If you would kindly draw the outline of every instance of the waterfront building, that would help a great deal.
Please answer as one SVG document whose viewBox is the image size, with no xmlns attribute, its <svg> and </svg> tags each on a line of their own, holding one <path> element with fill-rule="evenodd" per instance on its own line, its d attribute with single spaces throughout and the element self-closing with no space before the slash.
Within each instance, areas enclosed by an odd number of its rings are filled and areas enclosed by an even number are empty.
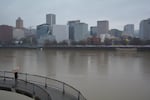
<svg viewBox="0 0 150 100">
<path fill-rule="evenodd" d="M 12 26 L 4 25 L 0 25 L 0 42 L 3 43 L 8 43 L 12 41 L 13 37 L 13 27 Z"/>
<path fill-rule="evenodd" d="M 125 36 L 129 36 L 133 37 L 134 33 L 134 24 L 128 24 L 124 26 L 124 27 L 123 35 Z"/>
<path fill-rule="evenodd" d="M 134 37 L 136 38 L 140 38 L 139 34 L 140 36 L 139 31 L 140 30 L 135 30 L 134 33 Z"/>
<path fill-rule="evenodd" d="M 55 40 L 55 36 L 51 35 L 46 35 L 45 36 L 41 36 L 41 37 L 37 39 L 39 40 L 37 40 L 39 45 L 43 45 L 47 43 L 48 41 L 48 43 L 56 41 Z"/>
<path fill-rule="evenodd" d="M 90 33 L 93 37 L 93 35 L 97 35 L 97 26 L 91 26 L 90 29 Z"/>
<path fill-rule="evenodd" d="M 18 40 L 23 39 L 21 38 L 25 38 L 25 33 L 23 29 L 14 28 L 13 31 L 13 39 Z"/>
<path fill-rule="evenodd" d="M 50 34 L 50 28 L 49 24 L 40 24 L 42 25 L 38 25 L 37 28 L 37 34 L 38 38 L 39 38 L 46 35 Z"/>
<path fill-rule="evenodd" d="M 55 39 L 53 35 L 52 35 L 50 31 L 51 27 L 50 29 L 51 26 L 48 24 L 40 24 L 42 25 L 38 25 L 37 28 L 37 35 L 38 43 L 40 44 L 44 44 L 46 40 L 47 42 L 47 40 L 50 41 L 54 41 Z"/>
<path fill-rule="evenodd" d="M 140 22 L 140 38 L 143 40 L 150 40 L 150 17 L 149 19 L 143 20 Z"/>
<path fill-rule="evenodd" d="M 23 21 L 19 16 L 18 19 L 16 21 L 16 28 L 21 29 L 23 28 Z"/>
<path fill-rule="evenodd" d="M 69 30 L 67 25 L 53 25 L 52 28 L 52 33 L 55 37 L 56 40 L 59 44 L 59 42 L 68 41 L 69 39 Z"/>
<path fill-rule="evenodd" d="M 75 20 L 71 21 L 68 21 L 69 31 L 69 39 L 70 41 L 74 41 L 74 28 L 75 24 L 80 23 L 80 20 Z"/>
<path fill-rule="evenodd" d="M 54 14 L 47 14 L 46 17 L 46 24 L 50 26 L 49 29 L 50 34 L 52 34 L 52 26 L 56 24 L 56 15 Z"/>
<path fill-rule="evenodd" d="M 95 36 L 91 36 L 90 38 L 89 36 L 87 42 L 91 44 L 100 44 L 101 42 L 101 41 L 100 37 Z"/>
<path fill-rule="evenodd" d="M 86 40 L 88 37 L 88 24 L 84 23 L 76 23 L 74 26 L 74 40 L 77 42 L 84 40 Z"/>
<path fill-rule="evenodd" d="M 97 21 L 97 33 L 100 37 L 100 34 L 107 34 L 109 31 L 109 21 L 105 20 L 101 21 Z"/>
<path fill-rule="evenodd" d="M 37 33 L 36 29 L 30 29 L 32 28 L 28 29 L 25 28 L 24 31 L 25 37 L 32 36 L 33 35 L 37 35 Z"/>
<path fill-rule="evenodd" d="M 110 35 L 116 37 L 120 38 L 122 35 L 122 31 L 121 31 L 117 29 L 111 29 L 109 32 Z"/>
<path fill-rule="evenodd" d="M 56 24 L 56 15 L 54 14 L 47 14 L 46 17 L 46 24 L 49 24 L 51 26 Z"/>
</svg>

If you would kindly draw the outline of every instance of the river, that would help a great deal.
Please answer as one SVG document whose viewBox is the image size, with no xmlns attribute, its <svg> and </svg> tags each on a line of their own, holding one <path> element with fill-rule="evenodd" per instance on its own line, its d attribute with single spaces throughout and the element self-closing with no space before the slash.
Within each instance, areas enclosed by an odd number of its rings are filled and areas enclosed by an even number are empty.
<svg viewBox="0 0 150 100">
<path fill-rule="evenodd" d="M 30 49 L 0 49 L 0 71 L 12 71 L 16 66 L 20 66 L 20 72 L 35 74 L 51 77 L 65 82 L 73 86 L 82 92 L 85 97 L 89 100 L 149 100 L 150 96 L 150 52 L 127 52 L 123 51 L 123 52 L 119 51 L 85 50 L 50 50 Z"/>
</svg>

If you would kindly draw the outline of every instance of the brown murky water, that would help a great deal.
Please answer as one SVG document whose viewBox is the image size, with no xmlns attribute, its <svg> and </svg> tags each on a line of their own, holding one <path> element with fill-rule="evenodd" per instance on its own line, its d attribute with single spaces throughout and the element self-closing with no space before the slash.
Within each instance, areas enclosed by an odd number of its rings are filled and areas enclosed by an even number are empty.
<svg viewBox="0 0 150 100">
<path fill-rule="evenodd" d="M 68 83 L 76 88 L 82 92 L 85 97 L 89 100 L 150 100 L 150 52 L 129 52 L 107 51 L 100 51 L 96 50 L 92 51 L 88 50 L 38 50 L 40 49 L 34 50 L 22 50 L 12 49 L 14 50 L 6 49 L 0 49 L 0 70 L 12 71 L 16 66 L 20 66 L 20 72 L 43 75 L 57 79 Z"/>
</svg>

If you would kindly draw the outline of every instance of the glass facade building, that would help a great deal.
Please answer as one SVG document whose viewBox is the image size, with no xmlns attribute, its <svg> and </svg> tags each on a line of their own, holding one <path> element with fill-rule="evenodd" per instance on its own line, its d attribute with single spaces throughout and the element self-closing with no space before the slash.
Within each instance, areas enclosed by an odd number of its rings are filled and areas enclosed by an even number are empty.
<svg viewBox="0 0 150 100">
<path fill-rule="evenodd" d="M 42 25 L 38 25 L 37 28 L 37 37 L 39 38 L 46 35 L 50 35 L 51 33 L 50 32 L 50 28 L 49 24 L 40 24 Z"/>
</svg>

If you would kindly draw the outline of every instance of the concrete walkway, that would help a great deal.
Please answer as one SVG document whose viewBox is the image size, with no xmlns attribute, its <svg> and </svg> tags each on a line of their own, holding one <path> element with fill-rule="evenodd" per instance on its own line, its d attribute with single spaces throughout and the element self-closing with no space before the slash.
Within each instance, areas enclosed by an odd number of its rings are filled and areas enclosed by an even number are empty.
<svg viewBox="0 0 150 100">
<path fill-rule="evenodd" d="M 35 100 L 31 98 L 17 93 L 13 92 L 11 92 L 0 90 L 0 100 Z"/>
<path fill-rule="evenodd" d="M 27 82 L 23 80 L 19 80 L 15 81 L 14 79 L 5 78 L 5 79 L 0 77 L 0 89 L 3 90 L 10 91 L 22 94 L 30 97 L 35 99 L 36 100 L 77 100 L 79 99 L 75 97 L 65 93 L 66 94 L 61 93 L 63 92 L 56 89 L 49 87 L 47 87 L 31 83 Z"/>
</svg>

